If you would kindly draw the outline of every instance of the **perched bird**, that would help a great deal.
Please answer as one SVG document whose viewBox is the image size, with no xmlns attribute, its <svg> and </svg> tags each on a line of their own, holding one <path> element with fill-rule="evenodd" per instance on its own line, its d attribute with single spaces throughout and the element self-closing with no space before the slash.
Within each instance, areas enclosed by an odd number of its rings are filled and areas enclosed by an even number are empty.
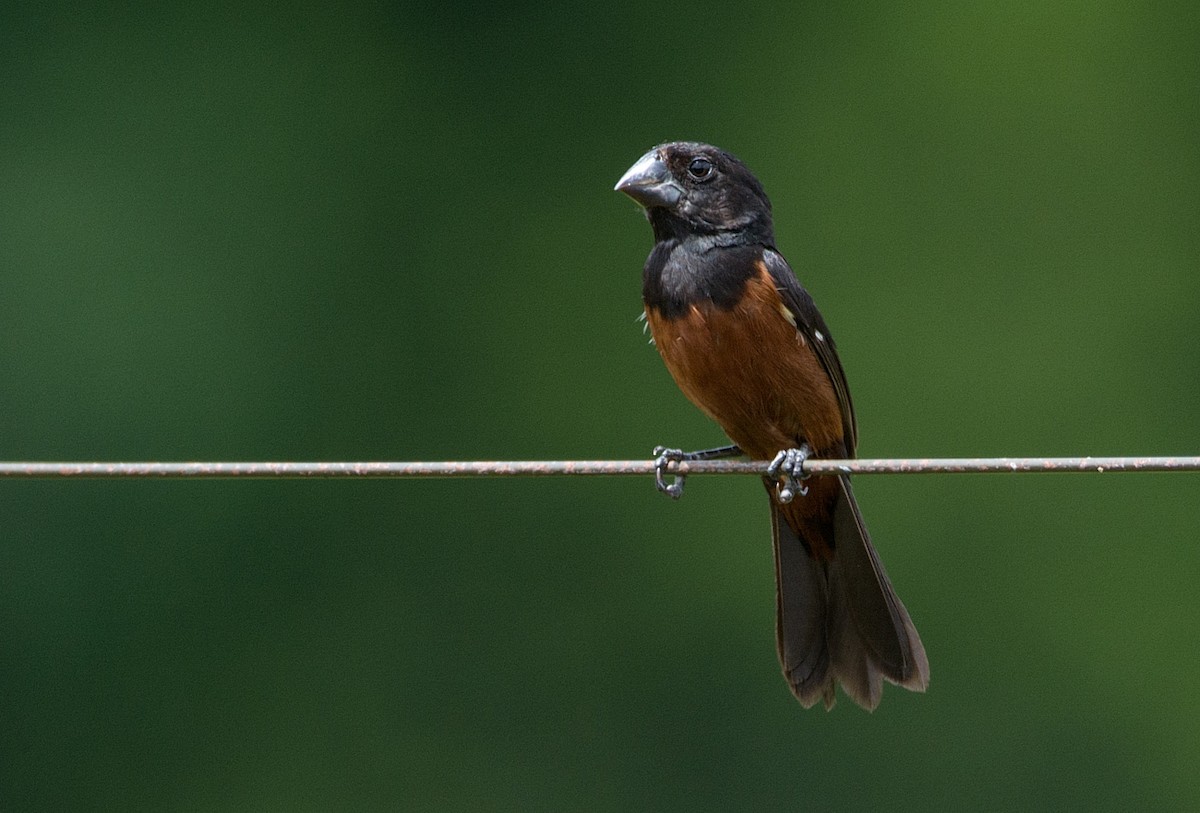
<svg viewBox="0 0 1200 813">
<path fill-rule="evenodd" d="M 851 398 L 830 330 L 775 244 L 771 205 L 759 181 L 738 158 L 709 144 L 674 141 L 649 150 L 615 186 L 644 207 L 656 241 L 644 267 L 643 296 L 646 319 L 660 355 L 682 392 L 725 431 L 736 446 L 691 453 L 659 449 L 659 487 L 676 497 L 681 483 L 666 485 L 660 476 L 671 460 L 696 460 L 731 454 L 772 461 L 768 484 L 777 582 L 777 650 L 786 679 L 802 706 L 833 705 L 837 683 L 857 704 L 872 710 L 880 702 L 883 679 L 920 692 L 928 685 L 928 663 L 921 640 L 873 548 L 847 476 L 818 476 L 801 482 L 805 457 L 850 458 L 856 454 L 857 430 Z"/>
</svg>

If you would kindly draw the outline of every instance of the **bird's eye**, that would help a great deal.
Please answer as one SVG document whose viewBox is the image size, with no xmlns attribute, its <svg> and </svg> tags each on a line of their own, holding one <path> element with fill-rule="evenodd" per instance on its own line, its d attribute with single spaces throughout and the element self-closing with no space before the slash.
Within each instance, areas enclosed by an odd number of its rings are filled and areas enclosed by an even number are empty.
<svg viewBox="0 0 1200 813">
<path fill-rule="evenodd" d="M 715 169 L 713 164 L 708 158 L 698 157 L 692 160 L 688 167 L 688 172 L 691 177 L 697 180 L 703 181 L 711 177 Z"/>
</svg>

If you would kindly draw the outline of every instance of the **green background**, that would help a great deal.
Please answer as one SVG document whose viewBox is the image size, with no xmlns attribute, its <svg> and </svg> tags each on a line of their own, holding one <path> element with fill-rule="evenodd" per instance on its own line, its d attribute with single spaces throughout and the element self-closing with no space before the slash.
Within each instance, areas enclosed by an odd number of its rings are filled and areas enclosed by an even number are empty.
<svg viewBox="0 0 1200 813">
<path fill-rule="evenodd" d="M 676 390 L 635 320 L 650 231 L 636 207 L 610 187 L 651 144 L 683 137 L 712 141 L 744 157 L 774 197 L 779 244 L 832 324 L 856 399 L 864 456 L 1199 454 L 1200 8 L 1195 3 L 783 4 L 340 4 L 281 6 L 149 4 L 114 12 L 6 10 L 0 36 L 0 459 L 395 460 L 640 458 L 657 443 L 703 448 L 724 439 Z M 695 478 L 679 504 L 660 498 L 647 478 L 444 481 L 0 481 L 0 808 L 21 809 L 509 809 L 596 810 L 1153 808 L 1200 806 L 1200 560 L 1197 475 L 860 476 L 856 487 L 878 547 L 925 640 L 933 671 L 927 695 L 888 689 L 879 710 L 803 711 L 788 694 L 774 658 L 772 573 L 764 495 L 752 478 Z"/>
</svg>

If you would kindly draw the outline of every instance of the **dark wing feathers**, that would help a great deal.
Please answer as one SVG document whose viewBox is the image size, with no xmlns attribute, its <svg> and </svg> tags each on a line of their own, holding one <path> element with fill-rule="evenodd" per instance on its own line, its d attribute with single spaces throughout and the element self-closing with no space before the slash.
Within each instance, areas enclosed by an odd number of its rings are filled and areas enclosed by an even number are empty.
<svg viewBox="0 0 1200 813">
<path fill-rule="evenodd" d="M 810 346 L 814 348 L 820 362 L 826 371 L 833 385 L 842 413 L 848 457 L 855 457 L 857 442 L 857 429 L 853 406 L 842 365 L 838 357 L 835 344 L 828 328 L 811 297 L 801 285 L 786 260 L 775 249 L 767 248 L 763 250 L 763 260 L 785 305 L 794 316 L 796 326 Z"/>
</svg>

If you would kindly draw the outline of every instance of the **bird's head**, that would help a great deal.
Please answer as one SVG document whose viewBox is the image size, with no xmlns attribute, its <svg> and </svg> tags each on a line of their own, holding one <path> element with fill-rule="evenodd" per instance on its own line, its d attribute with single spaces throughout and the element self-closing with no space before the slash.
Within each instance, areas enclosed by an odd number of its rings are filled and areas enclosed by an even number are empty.
<svg viewBox="0 0 1200 813">
<path fill-rule="evenodd" d="M 617 183 L 615 190 L 625 193 L 643 206 L 659 240 L 700 235 L 726 235 L 769 243 L 773 240 L 771 205 L 759 181 L 741 161 L 731 154 L 710 145 L 696 142 L 673 142 L 657 146 L 641 157 Z"/>
</svg>

